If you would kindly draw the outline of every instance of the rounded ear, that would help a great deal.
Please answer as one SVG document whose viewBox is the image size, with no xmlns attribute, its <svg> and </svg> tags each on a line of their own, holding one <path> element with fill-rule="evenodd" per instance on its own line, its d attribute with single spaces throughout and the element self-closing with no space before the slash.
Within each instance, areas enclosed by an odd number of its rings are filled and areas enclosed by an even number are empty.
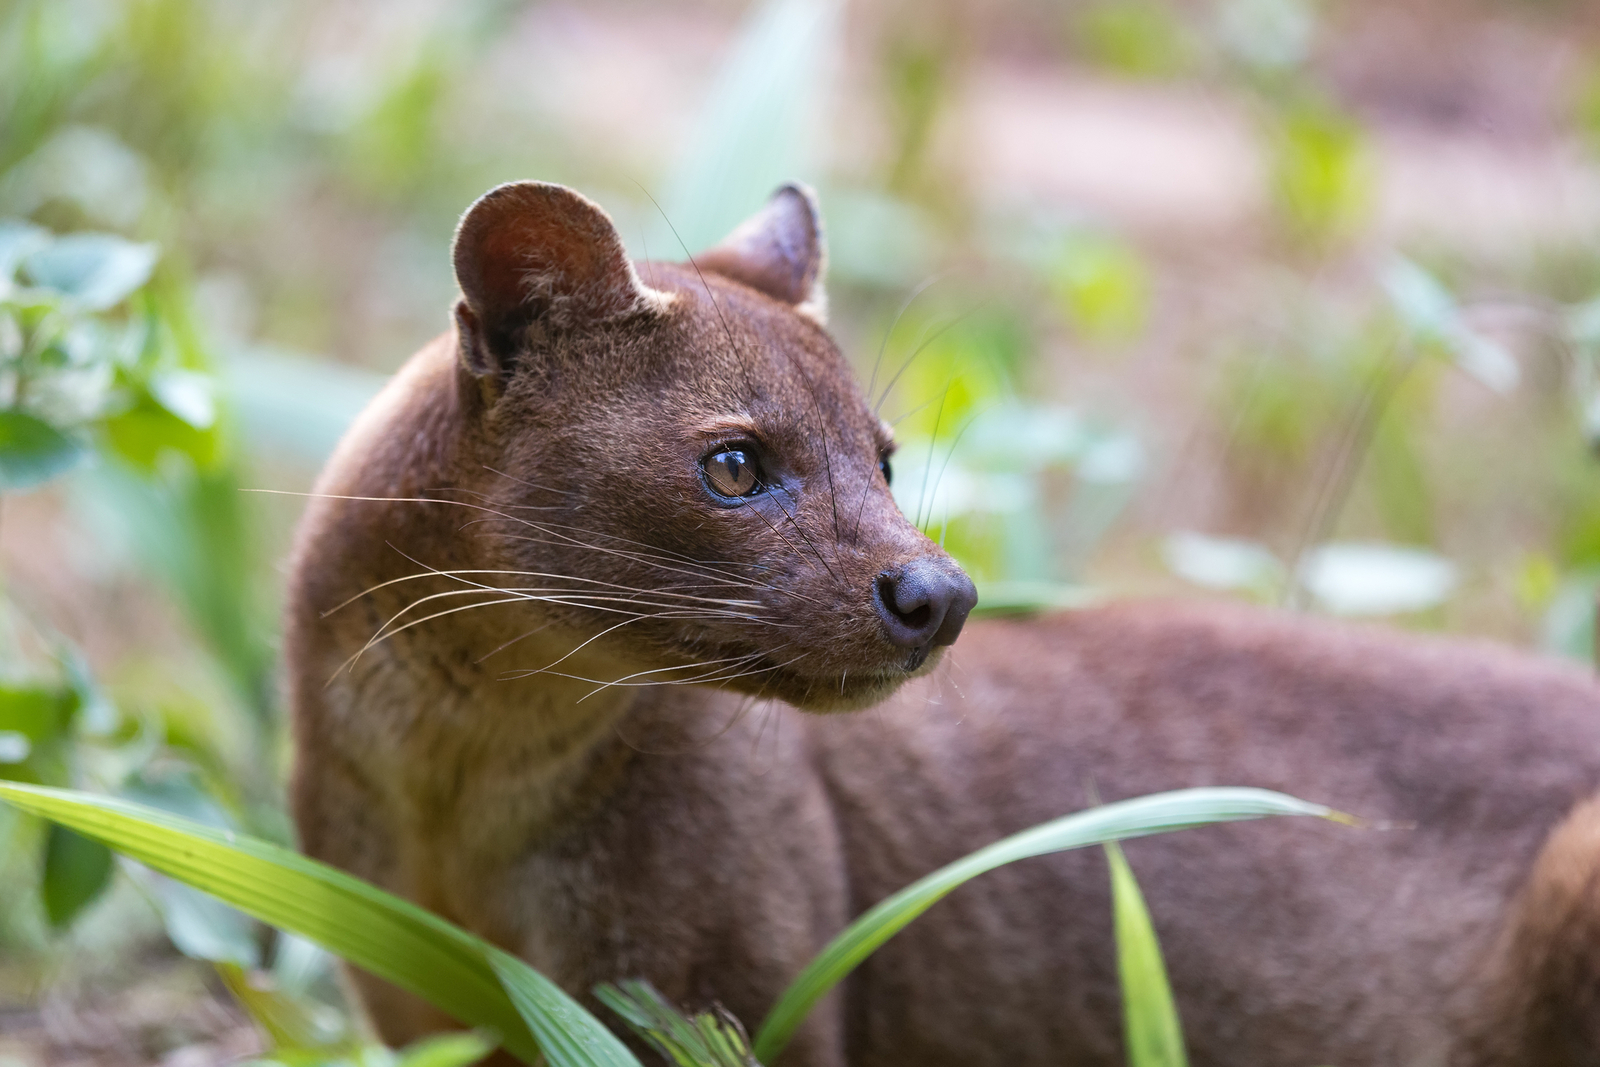
<svg viewBox="0 0 1600 1067">
<path fill-rule="evenodd" d="M 669 297 L 642 284 L 608 215 L 598 205 L 564 186 L 540 182 L 514 182 L 496 187 L 477 200 L 464 214 L 455 235 L 453 257 L 456 276 L 464 297 L 455 309 L 463 362 L 476 375 L 505 375 L 530 344 L 536 324 L 554 332 L 581 329 L 587 325 L 662 310 Z"/>
<path fill-rule="evenodd" d="M 822 284 L 826 261 L 825 241 L 817 198 L 811 188 L 796 182 L 781 186 L 759 211 L 744 221 L 720 243 L 694 260 L 700 267 L 749 286 L 789 305 L 823 325 L 826 320 L 826 295 Z"/>
</svg>

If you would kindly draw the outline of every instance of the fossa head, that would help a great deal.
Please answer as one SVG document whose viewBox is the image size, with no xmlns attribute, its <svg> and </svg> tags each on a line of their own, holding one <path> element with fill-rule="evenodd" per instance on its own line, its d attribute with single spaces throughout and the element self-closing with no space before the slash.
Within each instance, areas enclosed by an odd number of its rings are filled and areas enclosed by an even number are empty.
<svg viewBox="0 0 1600 1067">
<path fill-rule="evenodd" d="M 457 234 L 453 258 L 463 297 L 456 309 L 466 451 L 494 508 L 484 527 L 499 567 L 527 574 L 528 587 L 551 590 L 530 606 L 542 621 L 639 672 L 628 681 L 719 685 L 820 710 L 864 707 L 931 666 L 958 634 L 977 597 L 969 577 L 899 512 L 889 489 L 893 435 L 864 399 L 845 360 L 825 330 L 824 241 L 813 195 L 788 185 L 717 247 L 686 264 L 631 264 L 611 220 L 597 205 L 565 187 L 524 181 L 495 188 L 467 210 Z"/>
</svg>

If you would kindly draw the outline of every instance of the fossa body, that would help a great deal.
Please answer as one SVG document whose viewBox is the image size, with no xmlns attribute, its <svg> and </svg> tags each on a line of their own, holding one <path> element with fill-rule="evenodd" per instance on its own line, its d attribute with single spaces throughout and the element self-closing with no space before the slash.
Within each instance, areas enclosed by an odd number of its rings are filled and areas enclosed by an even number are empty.
<svg viewBox="0 0 1600 1067">
<path fill-rule="evenodd" d="M 1600 689 L 1589 674 L 1481 644 L 1419 638 L 1259 611 L 1164 604 L 1114 606 L 1021 622 L 963 623 L 975 597 L 966 575 L 897 511 L 888 487 L 890 440 L 824 329 L 822 236 L 811 194 L 790 186 L 695 265 L 630 264 L 606 214 L 568 189 L 521 182 L 491 191 L 465 215 L 454 249 L 462 295 L 454 330 L 417 354 L 357 422 L 331 461 L 300 529 L 292 567 L 286 651 L 295 720 L 294 808 L 305 850 L 401 894 L 519 954 L 580 997 L 601 981 L 643 976 L 681 1004 L 721 1003 L 753 1026 L 810 956 L 864 908 L 957 856 L 1088 802 L 1196 785 L 1263 785 L 1412 829 L 1381 832 L 1289 819 L 1194 830 L 1127 845 L 1160 934 L 1194 1064 L 1600 1065 L 1600 786 Z M 787 1067 L 1117 1065 L 1123 1056 L 1106 869 L 1096 851 L 1016 863 L 962 887 L 873 956 L 817 1009 L 778 1063 Z M 383 1036 L 396 1043 L 451 1024 L 421 1002 L 362 977 L 363 996 Z"/>
</svg>

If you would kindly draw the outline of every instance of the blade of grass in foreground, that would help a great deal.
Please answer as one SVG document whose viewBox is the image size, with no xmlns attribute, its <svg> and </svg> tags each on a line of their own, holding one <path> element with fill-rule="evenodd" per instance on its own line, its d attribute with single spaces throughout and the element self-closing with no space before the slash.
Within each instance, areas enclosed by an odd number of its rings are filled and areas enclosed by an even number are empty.
<svg viewBox="0 0 1600 1067">
<path fill-rule="evenodd" d="M 1151 918 L 1135 878 L 1120 847 L 1114 842 L 1104 845 L 1110 869 L 1119 977 L 1122 991 L 1125 1050 L 1128 1067 L 1188 1067 L 1181 1025 Z"/>
<path fill-rule="evenodd" d="M 882 944 L 945 895 L 973 877 L 1010 862 L 1050 853 L 1203 825 L 1282 815 L 1318 816 L 1346 822 L 1355 821 L 1331 809 L 1268 790 L 1248 788 L 1199 788 L 1169 792 L 1108 804 L 1053 820 L 989 845 L 929 875 L 874 906 L 834 939 L 797 977 L 764 1020 L 756 1039 L 754 1053 L 762 1063 L 773 1063 L 816 1002 Z"/>
<path fill-rule="evenodd" d="M 536 1063 L 542 1051 L 551 1067 L 641 1067 L 635 1056 L 597 1020 L 551 982 L 519 960 L 438 917 L 354 877 L 286 849 L 118 799 L 58 789 L 0 782 L 0 798 L 20 809 L 57 822 L 216 897 L 265 922 L 300 934 L 386 981 L 426 999 L 462 1023 L 493 1031 L 507 1050 L 526 1063 Z"/>
<path fill-rule="evenodd" d="M 761 1067 L 749 1051 L 747 1037 L 737 1020 L 721 1008 L 686 1017 L 646 981 L 630 980 L 615 984 L 603 983 L 595 988 L 596 997 L 622 1018 L 627 1025 L 677 1067 Z"/>
</svg>

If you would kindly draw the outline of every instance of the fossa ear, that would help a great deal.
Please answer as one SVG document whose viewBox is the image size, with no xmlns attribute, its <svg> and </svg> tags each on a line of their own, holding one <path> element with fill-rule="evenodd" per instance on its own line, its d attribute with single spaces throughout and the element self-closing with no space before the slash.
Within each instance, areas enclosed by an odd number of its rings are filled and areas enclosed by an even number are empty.
<svg viewBox="0 0 1600 1067">
<path fill-rule="evenodd" d="M 816 195 L 808 186 L 792 182 L 779 188 L 764 206 L 732 231 L 721 243 L 696 258 L 698 266 L 749 286 L 787 304 L 821 324 L 826 322 L 826 296 L 823 286 L 826 258 L 825 240 Z"/>
<path fill-rule="evenodd" d="M 456 276 L 464 297 L 455 307 L 463 364 L 478 377 L 506 377 L 519 355 L 535 343 L 539 330 L 562 333 L 596 323 L 661 312 L 670 300 L 669 295 L 645 286 L 638 276 L 608 215 L 596 204 L 568 188 L 554 184 L 528 181 L 503 184 L 485 194 L 466 211 L 456 232 L 453 255 Z"/>
</svg>

